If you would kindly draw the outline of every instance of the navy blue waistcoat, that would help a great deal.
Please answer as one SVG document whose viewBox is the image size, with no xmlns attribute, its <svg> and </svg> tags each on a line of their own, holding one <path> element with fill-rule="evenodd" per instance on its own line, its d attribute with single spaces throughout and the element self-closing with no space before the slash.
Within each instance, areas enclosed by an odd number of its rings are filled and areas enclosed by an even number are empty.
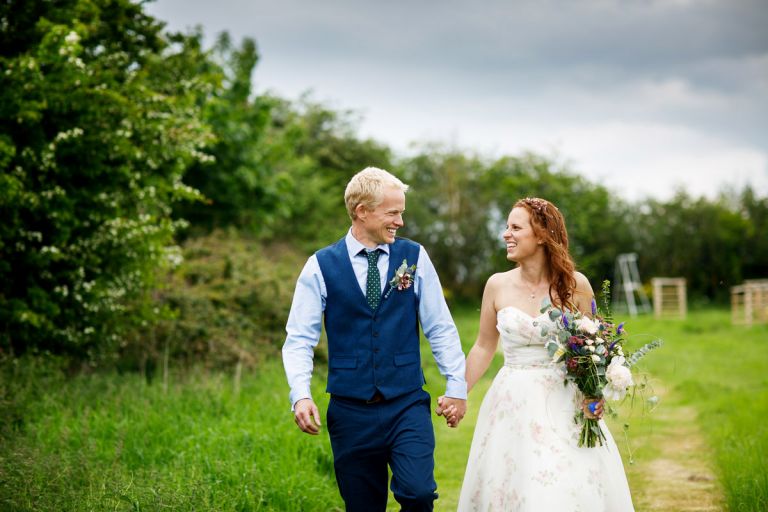
<svg viewBox="0 0 768 512">
<path fill-rule="evenodd" d="M 407 239 L 398 238 L 390 246 L 389 266 L 380 304 L 375 311 L 370 308 L 357 281 L 350 261 L 346 244 L 343 237 L 340 241 L 317 252 L 316 256 L 326 285 L 327 297 L 324 315 L 324 323 L 328 341 L 329 371 L 326 392 L 341 396 L 366 400 L 372 398 L 377 390 L 388 400 L 419 388 L 425 383 L 421 367 L 419 345 L 418 302 L 413 286 L 403 290 L 394 289 L 387 295 L 390 281 L 405 258 L 409 266 L 418 262 L 419 245 Z"/>
</svg>

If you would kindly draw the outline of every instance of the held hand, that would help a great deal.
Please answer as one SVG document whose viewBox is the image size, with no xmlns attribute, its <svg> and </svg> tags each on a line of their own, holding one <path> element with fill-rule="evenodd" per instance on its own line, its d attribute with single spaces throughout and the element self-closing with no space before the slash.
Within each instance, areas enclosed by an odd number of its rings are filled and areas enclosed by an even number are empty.
<svg viewBox="0 0 768 512">
<path fill-rule="evenodd" d="M 436 414 L 444 416 L 449 427 L 456 428 L 466 413 L 466 400 L 459 399 L 443 396 L 438 397 L 438 407 L 435 412 Z"/>
<path fill-rule="evenodd" d="M 297 425 L 305 433 L 318 436 L 321 424 L 319 411 L 313 400 L 306 398 L 297 401 L 294 407 L 295 419 Z"/>
<path fill-rule="evenodd" d="M 435 410 L 436 415 L 445 417 L 447 422 L 450 417 L 455 416 L 455 406 L 449 406 L 443 402 L 445 401 L 445 395 L 440 395 L 437 400 L 438 406 Z"/>
<path fill-rule="evenodd" d="M 453 418 L 455 415 L 455 407 L 451 406 L 451 408 L 444 404 L 445 397 L 446 396 L 442 395 L 437 398 L 438 407 L 435 410 L 436 415 L 442 416 L 446 419 L 446 423 L 450 425 L 450 418 Z"/>
<path fill-rule="evenodd" d="M 603 409 L 605 401 L 603 397 L 599 399 L 595 398 L 585 397 L 582 403 L 582 409 L 586 418 L 591 419 L 601 419 L 603 415 Z"/>
<path fill-rule="evenodd" d="M 443 406 L 444 395 L 440 395 L 437 400 L 438 406 L 435 410 L 436 415 L 439 416 L 443 416 L 444 411 Z"/>
</svg>

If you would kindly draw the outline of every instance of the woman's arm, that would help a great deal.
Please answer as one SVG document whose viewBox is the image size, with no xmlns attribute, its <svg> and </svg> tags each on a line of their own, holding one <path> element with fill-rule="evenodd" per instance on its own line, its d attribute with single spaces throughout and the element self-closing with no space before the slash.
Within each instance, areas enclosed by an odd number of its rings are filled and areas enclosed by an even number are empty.
<svg viewBox="0 0 768 512">
<path fill-rule="evenodd" d="M 575 272 L 574 277 L 576 280 L 576 288 L 574 289 L 573 300 L 575 305 L 579 311 L 592 318 L 591 304 L 594 299 L 594 293 L 588 279 L 581 272 Z"/>
<path fill-rule="evenodd" d="M 478 334 L 475 342 L 468 355 L 466 363 L 466 375 L 468 393 L 487 370 L 497 349 L 499 334 L 496 328 L 497 320 L 497 308 L 495 302 L 501 282 L 503 278 L 502 274 L 494 274 L 489 278 L 484 290 L 480 314 L 480 321 Z"/>
</svg>

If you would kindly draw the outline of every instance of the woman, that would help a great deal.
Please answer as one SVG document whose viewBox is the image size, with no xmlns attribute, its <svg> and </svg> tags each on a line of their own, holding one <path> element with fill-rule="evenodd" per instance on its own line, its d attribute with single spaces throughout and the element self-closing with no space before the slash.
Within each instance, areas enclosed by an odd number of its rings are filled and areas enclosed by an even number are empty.
<svg viewBox="0 0 768 512">
<path fill-rule="evenodd" d="M 496 351 L 500 334 L 505 363 L 494 380 L 481 405 L 459 501 L 459 511 L 545 511 L 601 511 L 620 512 L 633 510 L 630 493 L 617 447 L 604 423 L 599 422 L 608 440 L 602 447 L 577 447 L 578 426 L 573 419 L 577 407 L 582 407 L 586 415 L 599 418 L 602 414 L 602 404 L 591 414 L 584 399 L 574 385 L 563 386 L 563 369 L 551 362 L 541 334 L 542 324 L 552 321 L 539 309 L 547 296 L 555 306 L 590 313 L 594 293 L 586 277 L 574 270 L 574 264 L 568 252 L 568 238 L 562 215 L 552 203 L 539 198 L 526 198 L 517 202 L 510 213 L 503 236 L 508 259 L 517 263 L 515 269 L 490 276 L 483 295 L 478 336 L 467 358 L 466 379 L 470 390 L 486 371 Z"/>
</svg>

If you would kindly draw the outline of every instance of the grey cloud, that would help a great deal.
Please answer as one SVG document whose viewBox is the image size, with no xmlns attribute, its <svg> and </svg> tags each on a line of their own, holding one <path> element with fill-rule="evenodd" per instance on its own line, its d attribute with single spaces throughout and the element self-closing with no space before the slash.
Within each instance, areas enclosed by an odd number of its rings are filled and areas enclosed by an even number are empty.
<svg viewBox="0 0 768 512">
<path fill-rule="evenodd" d="M 378 120 L 396 126 L 396 120 L 383 119 L 382 104 L 431 113 L 421 118 L 458 119 L 456 126 L 502 126 L 513 117 L 540 120 L 545 124 L 590 125 L 613 122 L 655 124 L 683 127 L 768 154 L 768 33 L 768 3 L 764 0 L 504 0 L 473 1 L 459 0 L 383 1 L 335 0 L 236 1 L 160 0 L 147 8 L 176 30 L 202 22 L 208 35 L 226 29 L 236 38 L 247 36 L 257 39 L 263 58 L 256 72 L 257 86 L 292 92 L 315 89 L 319 97 L 345 100 L 345 106 L 376 113 Z"/>
</svg>

